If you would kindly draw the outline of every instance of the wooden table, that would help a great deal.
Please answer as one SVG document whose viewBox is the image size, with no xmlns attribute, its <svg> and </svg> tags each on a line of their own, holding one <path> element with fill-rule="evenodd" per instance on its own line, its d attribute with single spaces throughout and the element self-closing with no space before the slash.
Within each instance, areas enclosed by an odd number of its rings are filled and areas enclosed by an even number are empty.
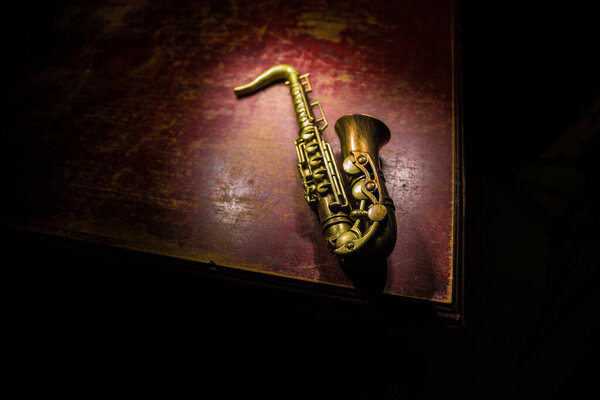
<svg viewBox="0 0 600 400">
<path fill-rule="evenodd" d="M 455 7 L 452 1 L 341 1 L 327 6 L 320 2 L 200 2 L 132 1 L 124 3 L 62 4 L 51 10 L 50 19 L 29 50 L 33 55 L 10 86 L 7 157 L 12 161 L 10 211 L 3 218 L 3 225 L 189 261 L 192 268 L 243 272 L 245 279 L 266 279 L 276 285 L 364 300 L 367 287 L 393 302 L 409 301 L 429 305 L 453 321 L 462 318 L 462 154 Z M 293 64 L 301 73 L 310 72 L 313 100 L 320 100 L 331 124 L 347 113 L 367 113 L 387 123 L 393 138 L 381 151 L 388 189 L 397 207 L 398 242 L 383 271 L 345 271 L 328 250 L 316 217 L 303 198 L 294 144 L 298 129 L 288 88 L 280 83 L 249 97 L 237 99 L 231 88 L 248 82 L 270 66 L 280 63 Z M 338 139 L 331 126 L 324 135 L 340 159 Z"/>
</svg>

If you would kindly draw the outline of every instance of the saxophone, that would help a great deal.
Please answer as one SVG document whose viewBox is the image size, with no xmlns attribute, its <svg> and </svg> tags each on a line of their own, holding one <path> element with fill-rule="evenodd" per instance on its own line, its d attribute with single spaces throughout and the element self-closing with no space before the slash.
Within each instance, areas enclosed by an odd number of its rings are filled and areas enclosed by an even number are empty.
<svg viewBox="0 0 600 400">
<path fill-rule="evenodd" d="M 346 175 L 351 201 L 347 195 L 344 182 L 329 144 L 324 141 L 322 135 L 328 124 L 320 102 L 308 103 L 306 93 L 312 90 L 308 79 L 309 74 L 301 75 L 290 65 L 280 64 L 270 68 L 250 83 L 233 89 L 238 98 L 252 93 L 276 81 L 284 80 L 290 90 L 299 126 L 299 138 L 294 142 L 299 160 L 298 166 L 306 200 L 316 211 L 325 237 L 332 252 L 344 262 L 361 264 L 367 261 L 385 260 L 394 248 L 396 236 L 395 206 L 387 191 L 378 155 L 380 147 L 390 141 L 390 131 L 384 123 L 373 117 L 361 114 L 352 114 L 341 117 L 335 124 L 335 130 L 340 139 L 343 159 L 342 168 Z M 321 117 L 317 120 L 311 110 L 317 106 Z"/>
</svg>

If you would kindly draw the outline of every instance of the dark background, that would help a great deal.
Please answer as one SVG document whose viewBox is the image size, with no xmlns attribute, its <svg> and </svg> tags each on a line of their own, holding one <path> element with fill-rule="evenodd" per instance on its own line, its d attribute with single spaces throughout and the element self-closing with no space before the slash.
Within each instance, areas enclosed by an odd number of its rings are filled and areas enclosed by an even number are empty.
<svg viewBox="0 0 600 400">
<path fill-rule="evenodd" d="M 460 8 L 466 189 L 465 251 L 465 327 L 451 328 L 419 322 L 399 312 L 393 315 L 373 308 L 224 280 L 208 279 L 168 260 L 94 246 L 83 246 L 44 236 L 4 229 L 5 333 L 11 380 L 24 393 L 40 390 L 45 393 L 115 393 L 116 388 L 126 387 L 129 393 L 166 389 L 171 393 L 185 387 L 204 397 L 251 396 L 325 398 L 502 398 L 521 395 L 536 398 L 579 398 L 592 389 L 597 368 L 598 285 L 598 197 L 592 192 L 599 176 L 594 169 L 599 148 L 600 110 L 596 18 L 591 9 L 561 4 L 525 6 L 519 2 L 480 6 L 469 3 Z M 4 73 L 8 97 L 19 95 L 20 84 L 46 57 L 53 57 L 54 20 L 61 3 L 42 6 L 10 5 L 4 35 L 8 71 Z M 18 187 L 20 163 L 4 147 L 5 198 Z"/>
</svg>

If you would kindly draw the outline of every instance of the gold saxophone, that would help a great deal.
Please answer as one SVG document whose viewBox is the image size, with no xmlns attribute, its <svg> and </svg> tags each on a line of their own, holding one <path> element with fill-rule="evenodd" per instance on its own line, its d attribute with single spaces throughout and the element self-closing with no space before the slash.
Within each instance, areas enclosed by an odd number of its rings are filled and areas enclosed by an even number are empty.
<svg viewBox="0 0 600 400">
<path fill-rule="evenodd" d="M 234 92 L 238 97 L 252 93 L 276 81 L 285 80 L 290 89 L 300 129 L 298 138 L 295 143 L 299 162 L 298 166 L 307 202 L 316 209 L 325 237 L 332 252 L 346 262 L 362 262 L 375 259 L 384 260 L 393 250 L 396 240 L 396 225 L 393 202 L 387 192 L 378 154 L 379 148 L 390 140 L 390 131 L 384 123 L 373 117 L 361 114 L 352 114 L 341 117 L 335 124 L 335 129 L 340 139 L 344 159 L 342 166 L 348 180 L 352 201 L 348 197 L 330 145 L 323 140 L 322 135 L 328 124 L 319 101 L 309 104 L 305 93 L 312 91 L 308 78 L 309 74 L 300 76 L 297 70 L 289 65 L 281 64 L 271 67 L 249 84 L 235 88 Z M 311 110 L 318 106 L 321 118 L 316 119 Z"/>
</svg>

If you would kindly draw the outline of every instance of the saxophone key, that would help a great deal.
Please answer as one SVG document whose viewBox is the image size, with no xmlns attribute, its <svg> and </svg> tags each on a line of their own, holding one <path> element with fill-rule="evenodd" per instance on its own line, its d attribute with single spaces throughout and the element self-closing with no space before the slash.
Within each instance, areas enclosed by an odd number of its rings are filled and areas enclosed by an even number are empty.
<svg viewBox="0 0 600 400">
<path fill-rule="evenodd" d="M 319 153 L 317 153 L 310 157 L 309 164 L 313 167 L 317 167 L 322 164 L 323 156 Z"/>
<path fill-rule="evenodd" d="M 328 193 L 330 191 L 331 187 L 331 182 L 327 181 L 324 181 L 317 184 L 317 192 L 322 195 L 324 195 Z M 339 202 L 336 203 L 339 204 Z"/>
<path fill-rule="evenodd" d="M 311 154 L 316 152 L 319 148 L 320 147 L 318 143 L 314 141 L 310 143 L 305 147 L 308 154 Z"/>
<path fill-rule="evenodd" d="M 314 170 L 313 171 L 313 176 L 316 181 L 322 181 L 327 175 L 327 170 L 323 167 L 319 167 Z"/>
</svg>

